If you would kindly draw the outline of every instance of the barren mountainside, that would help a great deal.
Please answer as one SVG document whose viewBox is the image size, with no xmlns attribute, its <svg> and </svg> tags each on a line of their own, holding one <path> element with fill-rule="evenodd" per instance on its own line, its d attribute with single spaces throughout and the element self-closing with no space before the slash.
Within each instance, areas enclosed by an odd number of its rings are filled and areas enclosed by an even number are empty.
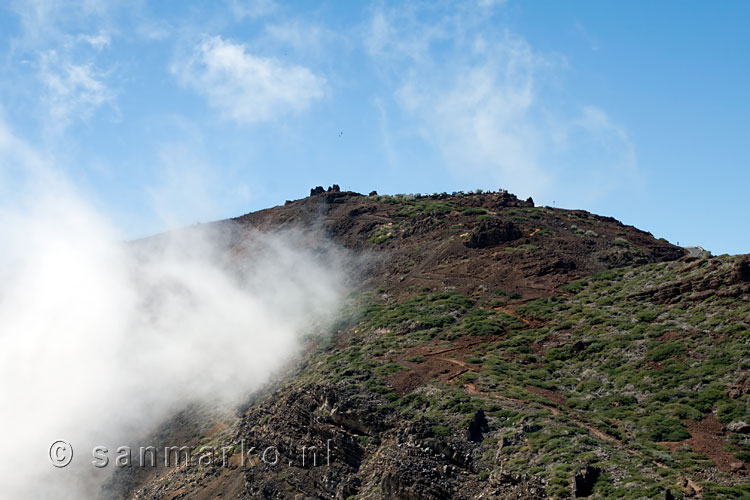
<svg viewBox="0 0 750 500">
<path fill-rule="evenodd" d="M 354 288 L 332 331 L 310 337 L 303 358 L 231 416 L 190 407 L 165 425 L 155 439 L 194 446 L 231 446 L 227 463 L 192 467 L 118 470 L 103 492 L 111 498 L 206 500 L 220 498 L 402 499 L 691 498 L 750 498 L 750 259 L 746 256 L 688 256 L 685 250 L 614 219 L 581 211 L 537 207 L 506 192 L 383 196 L 341 192 L 337 188 L 315 189 L 309 197 L 219 223 L 231 226 L 239 240 L 247 227 L 268 231 L 299 226 L 324 235 L 354 252 L 360 263 L 352 272 Z M 261 459 L 262 450 L 273 447 L 277 463 Z M 249 446 L 261 451 L 246 460 Z"/>
</svg>

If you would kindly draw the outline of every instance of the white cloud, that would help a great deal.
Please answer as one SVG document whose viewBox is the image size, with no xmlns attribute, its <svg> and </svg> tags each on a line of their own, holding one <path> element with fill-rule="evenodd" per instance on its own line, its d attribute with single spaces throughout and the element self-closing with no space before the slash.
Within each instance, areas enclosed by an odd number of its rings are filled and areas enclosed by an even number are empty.
<svg viewBox="0 0 750 500">
<path fill-rule="evenodd" d="M 532 122 L 535 102 L 534 86 L 536 73 L 544 61 L 537 58 L 524 42 L 508 39 L 491 47 L 491 57 L 480 57 L 477 62 L 452 64 L 453 70 L 438 77 L 438 72 L 427 75 L 416 72 L 397 90 L 398 101 L 403 108 L 420 118 L 428 133 L 428 138 L 443 152 L 450 164 L 462 175 L 486 174 L 493 181 L 506 187 L 511 180 L 514 188 L 524 194 L 546 188 L 551 179 L 540 164 L 539 151 L 541 132 Z"/>
<path fill-rule="evenodd" d="M 341 33 L 334 32 L 322 25 L 296 20 L 290 20 L 276 23 L 269 23 L 265 24 L 264 36 L 259 39 L 256 45 L 261 44 L 272 47 L 279 47 L 279 52 L 287 53 L 288 48 L 296 54 L 303 54 L 307 57 L 313 57 L 317 58 L 331 55 L 335 49 L 348 46 L 348 38 Z M 334 42 L 339 45 L 333 47 Z"/>
<path fill-rule="evenodd" d="M 107 55 L 104 51 L 110 47 L 114 30 L 109 28 L 110 9 L 114 7 L 114 3 L 97 0 L 86 0 L 75 6 L 61 0 L 32 0 L 28 1 L 11 1 L 7 9 L 17 17 L 20 29 L 17 33 L 9 37 L 9 49 L 4 78 L 13 94 L 32 100 L 27 107 L 30 116 L 38 120 L 40 130 L 56 134 L 63 131 L 76 120 L 86 120 L 105 104 L 114 105 L 115 92 L 111 89 L 108 82 L 112 70 L 103 70 L 100 57 Z M 28 67 L 34 68 L 37 82 L 29 81 Z"/>
<path fill-rule="evenodd" d="M 22 29 L 22 38 L 21 43 L 28 46 L 43 45 L 66 36 L 65 33 L 70 31 L 71 27 L 75 26 L 80 29 L 87 25 L 101 22 L 108 14 L 114 3 L 101 0 L 85 0 L 74 5 L 64 0 L 12 0 L 7 7 L 18 16 Z"/>
<path fill-rule="evenodd" d="M 95 35 L 79 34 L 77 37 L 78 40 L 86 43 L 96 50 L 101 50 L 104 48 L 109 46 L 111 42 L 111 37 L 105 32 L 101 31 Z"/>
<path fill-rule="evenodd" d="M 0 463 L 14 465 L 0 469 L 4 498 L 71 499 L 96 498 L 97 486 L 114 468 L 93 469 L 88 455 L 96 444 L 114 449 L 150 435 L 169 416 L 192 403 L 223 404 L 230 408 L 267 382 L 303 348 L 302 336 L 325 332 L 346 293 L 344 269 L 352 269 L 346 252 L 317 235 L 286 232 L 262 233 L 229 224 L 202 225 L 133 244 L 120 243 L 113 227 L 42 154 L 15 136 L 0 119 L 0 178 L 10 169 L 14 177 L 24 175 L 28 181 L 10 197 L 0 196 L 0 422 L 12 429 L 0 449 Z M 69 439 L 75 450 L 74 462 L 63 470 L 53 468 L 44 456 L 53 440 Z"/>
<path fill-rule="evenodd" d="M 249 205 L 251 189 L 241 179 L 237 179 L 227 170 L 219 171 L 206 157 L 202 148 L 194 143 L 189 145 L 185 142 L 164 144 L 159 151 L 155 182 L 146 188 L 149 201 L 160 227 L 172 228 L 233 215 L 232 211 L 239 207 Z M 194 142 L 199 143 L 200 139 L 196 138 Z"/>
<path fill-rule="evenodd" d="M 563 146 L 567 151 L 567 164 L 577 164 L 578 168 L 575 172 L 576 177 L 569 179 L 584 186 L 595 186 L 597 191 L 581 191 L 578 196 L 585 202 L 595 202 L 611 191 L 621 188 L 638 190 L 642 188 L 642 178 L 639 170 L 636 149 L 626 129 L 614 121 L 603 109 L 590 105 L 581 107 L 579 115 L 571 119 L 564 128 Z"/>
<path fill-rule="evenodd" d="M 0 116 L 0 199 L 11 204 L 15 204 L 18 192 L 24 189 L 30 178 L 30 174 L 37 174 L 44 169 L 45 159 L 38 153 L 15 135 Z"/>
<path fill-rule="evenodd" d="M 104 80 L 106 75 L 102 72 L 98 72 L 92 62 L 76 63 L 53 50 L 41 54 L 39 77 L 47 91 L 43 98 L 51 116 L 54 120 L 54 126 L 63 128 L 74 119 L 87 119 L 98 108 L 114 99 L 114 93 L 109 89 Z"/>
<path fill-rule="evenodd" d="M 135 27 L 135 32 L 139 38 L 148 41 L 159 41 L 167 39 L 172 33 L 174 29 L 170 24 L 163 20 L 159 20 L 146 18 L 138 21 Z"/>
<path fill-rule="evenodd" d="M 596 51 L 600 49 L 600 44 L 596 36 L 590 32 L 586 26 L 578 20 L 576 19 L 573 24 L 572 29 L 573 34 L 580 38 L 592 51 Z"/>
<path fill-rule="evenodd" d="M 196 46 L 193 53 L 186 61 L 174 64 L 172 70 L 182 84 L 197 91 L 224 117 L 242 123 L 252 123 L 273 120 L 282 115 L 303 112 L 315 101 L 321 99 L 325 93 L 326 80 L 304 66 L 284 63 L 273 58 L 259 56 L 249 53 L 245 45 L 228 41 L 217 36 L 207 38 Z"/>
<path fill-rule="evenodd" d="M 396 104 L 411 119 L 425 141 L 441 153 L 447 165 L 457 178 L 477 182 L 483 187 L 505 187 L 525 196 L 531 195 L 544 198 L 564 193 L 574 202 L 594 199 L 637 178 L 635 149 L 623 127 L 615 123 L 603 110 L 587 104 L 566 103 L 559 90 L 561 75 L 568 65 L 562 57 L 538 52 L 523 38 L 501 30 L 480 11 L 459 8 L 449 13 L 418 8 L 399 11 L 376 10 L 371 17 L 369 31 L 364 40 L 365 46 L 394 94 Z"/>
<path fill-rule="evenodd" d="M 491 8 L 505 3 L 505 0 L 478 0 L 478 6 L 481 8 Z"/>
<path fill-rule="evenodd" d="M 269 15 L 277 10 L 277 6 L 275 2 L 271 0 L 229 0 L 228 2 L 230 10 L 238 21 L 241 21 L 246 18 L 254 19 Z"/>
<path fill-rule="evenodd" d="M 379 64 L 389 65 L 396 61 L 408 59 L 415 63 L 425 63 L 429 57 L 431 43 L 445 36 L 445 27 L 443 21 L 427 23 L 421 23 L 418 19 L 419 15 L 411 5 L 405 5 L 401 14 L 396 18 L 390 13 L 381 9 L 375 10 L 372 15 L 368 27 L 364 34 L 364 41 L 365 47 L 370 55 L 378 59 Z"/>
</svg>

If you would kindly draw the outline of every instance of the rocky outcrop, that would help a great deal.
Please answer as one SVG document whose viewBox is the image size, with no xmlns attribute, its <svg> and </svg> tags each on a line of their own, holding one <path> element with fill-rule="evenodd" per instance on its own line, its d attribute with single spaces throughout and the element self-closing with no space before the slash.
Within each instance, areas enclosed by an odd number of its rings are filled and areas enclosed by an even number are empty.
<svg viewBox="0 0 750 500">
<path fill-rule="evenodd" d="M 470 441 L 479 443 L 484 439 L 483 433 L 489 431 L 489 425 L 486 417 L 482 409 L 478 409 L 469 423 L 467 431 L 467 439 Z"/>
<path fill-rule="evenodd" d="M 678 302 L 682 300 L 697 301 L 705 300 L 714 295 L 721 297 L 738 297 L 750 295 L 750 259 L 745 258 L 733 265 L 719 258 L 711 257 L 707 258 L 696 259 L 683 269 L 683 277 L 662 284 L 631 295 L 630 297 L 637 300 L 647 299 L 660 304 L 669 304 Z"/>
<path fill-rule="evenodd" d="M 601 469 L 590 465 L 587 465 L 584 469 L 580 470 L 574 477 L 574 497 L 579 498 L 587 497 L 591 495 L 595 484 L 601 473 Z"/>
<path fill-rule="evenodd" d="M 611 267 L 621 267 L 629 265 L 641 265 L 649 263 L 649 256 L 642 252 L 636 250 L 616 248 L 611 248 L 600 257 L 601 261 Z M 680 258 L 678 256 L 674 258 Z"/>
<path fill-rule="evenodd" d="M 538 276 L 544 276 L 550 274 L 566 274 L 576 269 L 577 265 L 575 261 L 571 259 L 557 259 L 552 262 L 541 266 L 537 273 Z"/>
<path fill-rule="evenodd" d="M 743 421 L 730 422 L 727 426 L 727 430 L 738 433 L 743 434 L 750 434 L 750 424 Z"/>
<path fill-rule="evenodd" d="M 733 399 L 737 399 L 746 394 L 750 394 L 750 377 L 743 375 L 731 385 L 728 391 L 728 396 Z"/>
<path fill-rule="evenodd" d="M 526 200 L 521 200 L 515 195 L 505 190 L 501 190 L 497 192 L 489 192 L 478 194 L 468 194 L 467 196 L 477 200 L 479 205 L 489 208 L 499 209 L 500 208 L 532 208 L 535 206 L 532 198 L 530 197 Z"/>
<path fill-rule="evenodd" d="M 332 185 L 334 186 L 330 186 L 326 191 L 322 186 L 318 186 L 311 188 L 310 192 L 310 196 L 314 196 L 326 193 L 341 193 L 340 186 L 336 184 Z"/>
<path fill-rule="evenodd" d="M 512 241 L 522 237 L 522 234 L 516 225 L 511 222 L 506 222 L 499 220 L 492 219 L 481 222 L 477 228 L 471 233 L 465 243 L 466 247 L 475 249 L 491 247 L 506 242 Z"/>
<path fill-rule="evenodd" d="M 730 283 L 734 284 L 745 283 L 750 282 L 750 257 L 746 257 L 737 263 L 731 274 L 730 279 Z"/>
</svg>

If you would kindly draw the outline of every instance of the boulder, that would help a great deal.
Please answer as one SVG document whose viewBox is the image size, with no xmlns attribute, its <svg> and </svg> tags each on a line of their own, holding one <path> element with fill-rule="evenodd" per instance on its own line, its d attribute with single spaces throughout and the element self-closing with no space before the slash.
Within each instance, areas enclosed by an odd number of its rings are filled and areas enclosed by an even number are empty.
<svg viewBox="0 0 750 500">
<path fill-rule="evenodd" d="M 467 439 L 470 441 L 480 443 L 484 438 L 483 433 L 489 431 L 489 424 L 485 415 L 482 409 L 478 409 L 469 423 L 467 431 Z"/>
<path fill-rule="evenodd" d="M 750 257 L 745 257 L 736 264 L 733 270 L 730 278 L 730 282 L 734 284 L 750 282 Z"/>
<path fill-rule="evenodd" d="M 743 421 L 736 421 L 727 425 L 727 428 L 729 431 L 744 434 L 750 434 L 750 425 Z"/>
<path fill-rule="evenodd" d="M 580 470 L 574 477 L 574 497 L 578 498 L 591 496 L 594 486 L 601 473 L 601 469 L 590 465 L 587 465 L 584 469 Z"/>
</svg>

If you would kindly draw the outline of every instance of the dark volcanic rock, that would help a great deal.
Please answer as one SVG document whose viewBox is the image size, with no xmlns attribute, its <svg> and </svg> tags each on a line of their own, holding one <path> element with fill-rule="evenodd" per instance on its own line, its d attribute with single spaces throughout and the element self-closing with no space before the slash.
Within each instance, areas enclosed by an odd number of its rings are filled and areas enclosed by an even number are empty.
<svg viewBox="0 0 750 500">
<path fill-rule="evenodd" d="M 417 479 L 427 476 L 430 470 L 429 465 L 425 465 L 425 468 L 405 471 L 391 471 L 385 474 L 381 482 L 381 490 L 385 498 L 404 500 L 419 500 L 423 499 L 440 500 L 447 500 L 453 498 L 451 491 L 444 486 L 437 482 L 430 481 L 422 482 Z"/>
<path fill-rule="evenodd" d="M 730 423 L 727 427 L 728 430 L 742 434 L 750 434 L 750 424 L 748 424 L 743 421 L 734 422 Z"/>
<path fill-rule="evenodd" d="M 728 392 L 728 396 L 733 399 L 736 399 L 740 397 L 745 394 L 750 394 L 750 377 L 742 376 L 729 388 Z"/>
<path fill-rule="evenodd" d="M 639 299 L 645 298 L 660 304 L 671 304 L 684 299 L 692 301 L 703 301 L 715 295 L 721 297 L 737 297 L 750 294 L 750 259 L 742 259 L 732 267 L 718 258 L 710 257 L 697 259 L 689 264 L 685 269 L 687 276 L 633 294 L 630 298 Z M 702 271 L 691 276 L 687 271 L 695 271 L 699 269 Z"/>
<path fill-rule="evenodd" d="M 372 213 L 376 211 L 376 207 L 371 205 L 372 206 L 363 206 L 355 208 L 351 210 L 350 209 L 349 216 L 352 217 L 356 217 L 361 215 L 366 214 Z"/>
<path fill-rule="evenodd" d="M 730 278 L 731 283 L 745 283 L 750 282 L 750 257 L 747 257 L 742 260 L 736 264 L 735 269 L 734 269 Z"/>
<path fill-rule="evenodd" d="M 534 203 L 531 197 L 524 201 L 518 199 L 515 195 L 504 190 L 497 193 L 486 193 L 481 195 L 477 195 L 481 201 L 480 204 L 489 208 L 504 208 L 521 207 L 534 208 Z M 447 198 L 446 194 L 440 198 Z"/>
<path fill-rule="evenodd" d="M 344 203 L 346 198 L 352 195 L 352 193 L 343 192 L 339 191 L 330 191 L 325 194 L 325 202 L 329 204 L 336 203 Z"/>
<path fill-rule="evenodd" d="M 506 242 L 521 238 L 522 234 L 518 227 L 511 222 L 505 222 L 493 219 L 480 222 L 479 227 L 474 230 L 465 243 L 468 248 L 484 248 L 494 246 Z"/>
<path fill-rule="evenodd" d="M 576 498 L 587 497 L 591 495 L 593 491 L 593 488 L 597 480 L 601 473 L 601 469 L 600 468 L 588 465 L 576 474 L 574 480 L 574 495 Z"/>
<path fill-rule="evenodd" d="M 540 268 L 537 274 L 539 276 L 543 276 L 549 274 L 565 274 L 576 269 L 577 266 L 575 260 L 565 259 L 558 259 L 550 264 L 544 265 Z"/>
<path fill-rule="evenodd" d="M 483 439 L 483 433 L 489 431 L 489 427 L 487 419 L 482 409 L 478 409 L 469 423 L 467 431 L 467 440 L 474 442 L 481 442 Z"/>
</svg>

